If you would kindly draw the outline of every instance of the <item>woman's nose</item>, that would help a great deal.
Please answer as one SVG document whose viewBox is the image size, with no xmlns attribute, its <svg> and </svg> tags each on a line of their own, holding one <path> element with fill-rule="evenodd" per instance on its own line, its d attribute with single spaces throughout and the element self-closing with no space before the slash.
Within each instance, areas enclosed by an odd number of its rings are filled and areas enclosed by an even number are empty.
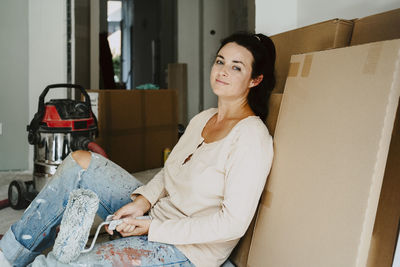
<svg viewBox="0 0 400 267">
<path fill-rule="evenodd" d="M 220 70 L 220 74 L 224 76 L 227 76 L 228 74 L 228 70 L 226 65 L 223 65 Z"/>
</svg>

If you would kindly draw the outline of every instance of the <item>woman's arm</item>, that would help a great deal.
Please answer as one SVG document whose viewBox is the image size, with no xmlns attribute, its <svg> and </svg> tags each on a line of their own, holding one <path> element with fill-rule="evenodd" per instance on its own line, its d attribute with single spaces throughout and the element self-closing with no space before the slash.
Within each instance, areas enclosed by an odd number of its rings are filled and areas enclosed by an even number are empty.
<svg viewBox="0 0 400 267">
<path fill-rule="evenodd" d="M 206 216 L 196 217 L 187 217 L 183 219 L 178 219 L 162 221 L 155 219 L 151 222 L 149 232 L 149 240 L 173 244 L 188 244 L 218 242 L 222 242 L 236 239 L 243 236 L 251 221 L 257 207 L 260 196 L 264 188 L 267 177 L 272 163 L 273 152 L 272 137 L 259 139 L 255 138 L 244 138 L 235 146 L 227 163 L 227 169 L 224 198 L 221 202 L 221 209 L 217 212 Z"/>
<path fill-rule="evenodd" d="M 164 168 L 163 168 L 145 185 L 142 186 L 138 188 L 131 194 L 131 197 L 134 201 L 138 195 L 142 195 L 145 199 L 147 199 L 150 204 L 150 209 L 158 200 L 166 195 L 164 181 Z"/>
</svg>

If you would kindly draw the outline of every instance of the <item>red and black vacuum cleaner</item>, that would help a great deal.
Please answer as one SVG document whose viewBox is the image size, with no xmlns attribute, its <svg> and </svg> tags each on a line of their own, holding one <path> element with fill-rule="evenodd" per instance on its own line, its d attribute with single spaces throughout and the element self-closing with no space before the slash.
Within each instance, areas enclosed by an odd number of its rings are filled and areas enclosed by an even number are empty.
<svg viewBox="0 0 400 267">
<path fill-rule="evenodd" d="M 28 142 L 34 146 L 34 159 L 33 180 L 25 182 L 20 180 L 15 180 L 10 183 L 8 190 L 8 201 L 10 206 L 15 209 L 19 209 L 26 208 L 48 181 L 49 181 L 59 165 L 66 157 L 71 152 L 77 150 L 89 150 L 107 156 L 103 149 L 94 142 L 98 134 L 97 120 L 91 109 L 91 104 L 89 96 L 86 91 L 82 86 L 73 84 L 54 84 L 46 87 L 39 97 L 38 110 L 31 122 L 27 127 L 28 135 Z M 56 88 L 78 88 L 86 101 L 80 101 L 69 99 L 53 99 L 46 103 L 44 101 L 49 90 Z"/>
</svg>

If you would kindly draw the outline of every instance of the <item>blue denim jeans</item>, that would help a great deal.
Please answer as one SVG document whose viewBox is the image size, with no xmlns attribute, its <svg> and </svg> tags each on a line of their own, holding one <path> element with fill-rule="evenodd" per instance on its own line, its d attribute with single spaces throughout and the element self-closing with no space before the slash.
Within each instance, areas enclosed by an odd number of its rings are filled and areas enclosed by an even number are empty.
<svg viewBox="0 0 400 267">
<path fill-rule="evenodd" d="M 0 241 L 0 246 L 6 258 L 15 266 L 26 266 L 30 263 L 45 249 L 53 245 L 56 235 L 56 228 L 60 223 L 71 191 L 79 188 L 90 189 L 98 195 L 100 202 L 97 214 L 104 220 L 108 215 L 112 214 L 124 205 L 131 201 L 130 196 L 131 192 L 142 185 L 138 180 L 114 163 L 93 152 L 91 162 L 86 170 L 81 168 L 70 155 L 60 164 L 54 176 L 27 208 L 20 220 L 13 224 Z M 50 252 L 46 259 L 42 254 L 32 266 L 155 266 L 159 265 L 178 266 L 194 266 L 175 246 L 148 241 L 146 236 L 124 238 L 97 245 L 90 253 L 82 254 L 75 262 L 68 265 L 57 263 Z"/>
</svg>

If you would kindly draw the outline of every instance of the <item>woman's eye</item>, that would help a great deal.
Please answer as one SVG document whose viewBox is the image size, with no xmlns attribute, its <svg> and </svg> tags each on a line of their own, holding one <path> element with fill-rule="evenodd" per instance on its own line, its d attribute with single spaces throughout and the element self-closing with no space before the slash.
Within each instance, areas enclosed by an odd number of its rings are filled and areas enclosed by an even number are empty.
<svg viewBox="0 0 400 267">
<path fill-rule="evenodd" d="M 222 61 L 217 59 L 215 63 L 216 64 L 223 64 L 223 62 Z"/>
<path fill-rule="evenodd" d="M 233 66 L 232 69 L 237 71 L 241 71 L 241 68 L 236 66 Z"/>
</svg>

